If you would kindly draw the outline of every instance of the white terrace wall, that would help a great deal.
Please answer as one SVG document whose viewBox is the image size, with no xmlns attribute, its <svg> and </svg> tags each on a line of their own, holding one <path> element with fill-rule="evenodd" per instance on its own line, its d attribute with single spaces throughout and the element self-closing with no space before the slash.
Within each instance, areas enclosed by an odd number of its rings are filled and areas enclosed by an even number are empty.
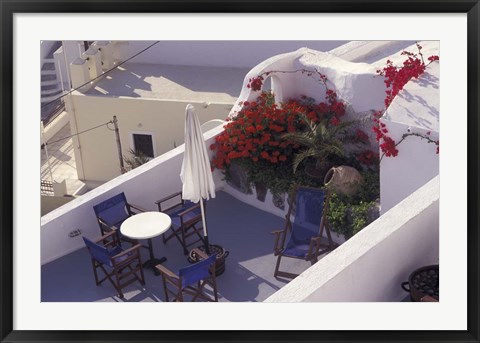
<svg viewBox="0 0 480 343">
<path fill-rule="evenodd" d="M 100 233 L 93 209 L 94 205 L 120 192 L 125 192 L 128 201 L 147 210 L 158 210 L 154 202 L 159 199 L 182 189 L 182 184 L 179 176 L 183 158 L 184 144 L 174 149 L 133 170 L 114 179 L 96 188 L 47 214 L 41 218 L 41 263 L 44 264 L 64 256 L 85 246 L 81 236 L 69 237 L 69 233 L 78 228 L 84 236 L 92 238 L 98 237 Z M 214 142 L 214 137 L 224 129 L 221 125 L 204 134 L 207 146 Z M 221 188 L 223 184 L 221 176 L 216 172 L 213 177 L 217 188 Z"/>
<path fill-rule="evenodd" d="M 302 47 L 307 47 L 321 51 L 327 51 L 346 43 L 346 41 L 192 41 L 185 40 L 181 41 L 160 41 L 159 43 L 135 58 L 134 63 L 203 66 L 229 67 L 242 68 L 251 68 L 271 56 L 296 50 Z M 153 43 L 153 41 L 129 41 L 125 48 L 125 57 L 133 56 L 137 53 Z"/>
<path fill-rule="evenodd" d="M 407 295 L 400 286 L 402 282 L 406 281 L 411 273 L 419 267 L 439 263 L 439 176 L 432 180 L 390 210 L 310 268 L 266 300 L 268 302 L 363 302 L 402 301 Z"/>
<path fill-rule="evenodd" d="M 71 127 L 72 133 L 86 130 L 112 120 L 113 116 L 117 116 L 123 156 L 129 156 L 129 149 L 133 148 L 132 133 L 138 133 L 153 134 L 154 156 L 159 156 L 184 142 L 185 107 L 189 103 L 193 104 L 201 124 L 213 119 L 224 119 L 233 105 L 222 103 L 212 103 L 208 105 L 196 102 L 176 101 L 140 98 L 87 96 L 77 92 L 71 98 L 71 102 L 68 107 L 71 114 Z M 77 163 L 77 170 L 79 179 L 89 181 L 108 181 L 120 174 L 119 160 L 115 132 L 103 127 L 82 134 L 74 138 L 75 159 Z M 114 125 L 108 125 L 112 129 Z"/>
</svg>

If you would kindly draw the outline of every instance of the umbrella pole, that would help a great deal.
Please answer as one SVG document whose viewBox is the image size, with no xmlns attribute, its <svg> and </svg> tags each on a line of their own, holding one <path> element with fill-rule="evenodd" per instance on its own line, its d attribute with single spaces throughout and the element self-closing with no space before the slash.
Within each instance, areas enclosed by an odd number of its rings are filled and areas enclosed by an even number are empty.
<svg viewBox="0 0 480 343">
<path fill-rule="evenodd" d="M 204 232 L 205 248 L 205 252 L 208 254 L 206 255 L 210 255 L 209 245 L 207 229 L 206 222 L 203 199 L 200 199 L 200 204 L 202 219 Z"/>
</svg>

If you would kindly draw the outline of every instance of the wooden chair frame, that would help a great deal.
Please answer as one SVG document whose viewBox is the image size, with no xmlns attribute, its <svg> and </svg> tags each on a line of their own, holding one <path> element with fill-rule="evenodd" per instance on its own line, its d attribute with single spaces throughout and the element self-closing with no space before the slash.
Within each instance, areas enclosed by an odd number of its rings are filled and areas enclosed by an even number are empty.
<svg viewBox="0 0 480 343">
<path fill-rule="evenodd" d="M 202 234 L 202 219 L 200 214 L 191 219 L 187 219 L 186 216 L 194 210 L 200 208 L 200 203 L 199 203 L 183 211 L 176 214 L 180 219 L 180 228 L 171 227 L 170 232 L 165 233 L 162 235 L 163 243 L 168 242 L 171 238 L 176 237 L 182 246 L 185 255 L 189 253 L 188 248 L 194 244 L 200 242 L 205 244 L 204 238 Z M 160 212 L 167 213 L 172 210 L 183 207 L 185 203 L 181 196 L 183 192 L 177 192 L 155 202 Z M 162 208 L 163 203 L 170 200 L 174 199 L 177 198 L 177 201 L 167 208 Z M 191 236 L 195 239 L 189 242 Z"/>
<path fill-rule="evenodd" d="M 275 235 L 274 250 L 274 256 L 277 256 L 276 266 L 274 272 L 274 278 L 283 277 L 292 279 L 300 275 L 280 270 L 280 264 L 282 256 L 293 258 L 302 259 L 310 262 L 312 266 L 318 261 L 318 257 L 335 249 L 339 245 L 332 240 L 327 218 L 330 194 L 327 192 L 325 196 L 323 210 L 321 220 L 319 227 L 319 234 L 316 236 L 311 238 L 308 250 L 304 258 L 284 255 L 282 253 L 285 246 L 287 236 L 292 229 L 291 216 L 296 198 L 299 188 L 308 189 L 319 190 L 318 188 L 301 186 L 295 186 L 295 187 L 292 193 L 292 203 L 289 204 L 289 208 L 285 218 L 286 220 L 284 229 L 270 232 Z M 326 240 L 323 236 L 324 230 L 327 236 Z"/>
<path fill-rule="evenodd" d="M 215 261 L 212 265 L 210 272 L 211 276 L 207 279 L 196 282 L 196 287 L 190 286 L 182 287 L 182 278 L 180 277 L 169 269 L 161 264 L 155 266 L 162 276 L 162 280 L 166 301 L 170 301 L 169 294 L 173 296 L 173 302 L 184 302 L 184 295 L 193 295 L 192 301 L 199 299 L 211 302 L 218 302 L 218 293 L 216 281 L 216 265 Z M 213 299 L 203 292 L 204 287 L 208 285 L 212 287 L 214 296 Z M 209 258 L 204 252 L 195 247 L 194 252 L 204 259 Z"/>
<path fill-rule="evenodd" d="M 102 263 L 93 258 L 91 260 L 95 278 L 96 285 L 98 286 L 106 280 L 108 279 L 116 290 L 120 298 L 124 297 L 122 289 L 134 282 L 139 281 L 141 285 L 145 285 L 145 281 L 140 252 L 141 244 L 137 244 L 110 258 L 112 265 L 112 270 L 109 272 Z M 105 247 L 114 247 L 120 244 L 116 232 L 112 231 L 95 240 L 94 242 Z M 100 280 L 97 269 L 101 269 L 105 276 Z M 135 266 L 131 267 L 133 263 Z"/>
</svg>

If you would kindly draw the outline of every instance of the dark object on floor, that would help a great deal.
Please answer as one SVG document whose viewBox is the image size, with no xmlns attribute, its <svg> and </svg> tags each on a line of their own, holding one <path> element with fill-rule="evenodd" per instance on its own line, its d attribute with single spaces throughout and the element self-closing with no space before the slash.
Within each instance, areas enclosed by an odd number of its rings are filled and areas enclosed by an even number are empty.
<svg viewBox="0 0 480 343">
<path fill-rule="evenodd" d="M 218 297 L 215 272 L 215 255 L 208 256 L 201 251 L 197 249 L 196 254 L 202 257 L 202 260 L 192 265 L 181 269 L 176 274 L 162 264 L 156 266 L 161 275 L 165 294 L 165 298 L 168 303 L 169 300 L 169 294 L 174 296 L 172 301 L 177 302 L 182 302 L 186 300 L 195 301 L 199 299 L 218 302 Z M 211 285 L 213 292 L 213 298 L 205 292 L 205 285 Z M 191 300 L 185 298 L 186 294 L 192 296 Z"/>
<path fill-rule="evenodd" d="M 210 255 L 216 255 L 216 276 L 219 276 L 224 273 L 225 269 L 225 259 L 229 256 L 229 251 L 226 251 L 221 245 L 210 244 L 209 249 Z M 195 263 L 204 258 L 197 254 L 197 250 L 199 250 L 206 255 L 205 247 L 203 245 L 199 247 L 190 251 L 188 259 L 189 263 Z"/>
<path fill-rule="evenodd" d="M 407 282 L 403 282 L 401 286 L 405 291 L 410 293 L 411 301 L 416 302 L 426 302 L 439 301 L 439 265 L 428 265 L 420 268 L 411 273 Z"/>
</svg>

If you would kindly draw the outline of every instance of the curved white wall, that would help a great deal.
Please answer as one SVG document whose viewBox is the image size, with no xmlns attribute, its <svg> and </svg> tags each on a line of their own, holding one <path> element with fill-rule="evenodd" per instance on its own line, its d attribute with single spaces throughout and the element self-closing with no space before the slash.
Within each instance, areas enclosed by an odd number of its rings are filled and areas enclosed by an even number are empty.
<svg viewBox="0 0 480 343">
<path fill-rule="evenodd" d="M 295 51 L 271 57 L 255 66 L 245 77 L 241 92 L 237 101 L 229 115 L 234 116 L 243 106 L 243 102 L 255 100 L 260 94 L 261 90 L 255 91 L 248 87 L 249 79 L 262 75 L 264 79 L 275 76 L 272 83 L 273 90 L 281 93 L 282 100 L 287 100 L 291 98 L 297 98 L 304 95 L 314 98 L 319 102 L 324 101 L 326 89 L 316 73 L 316 71 L 326 76 L 328 80 L 328 87 L 337 92 L 338 96 L 347 104 L 348 111 L 355 113 L 360 113 L 372 110 L 381 110 L 384 105 L 384 93 L 385 89 L 384 78 L 377 75 L 374 67 L 365 63 L 355 63 L 344 60 L 330 54 L 306 48 L 301 48 Z M 301 71 L 308 70 L 313 72 L 312 77 Z M 273 72 L 267 76 L 265 72 Z"/>
</svg>

